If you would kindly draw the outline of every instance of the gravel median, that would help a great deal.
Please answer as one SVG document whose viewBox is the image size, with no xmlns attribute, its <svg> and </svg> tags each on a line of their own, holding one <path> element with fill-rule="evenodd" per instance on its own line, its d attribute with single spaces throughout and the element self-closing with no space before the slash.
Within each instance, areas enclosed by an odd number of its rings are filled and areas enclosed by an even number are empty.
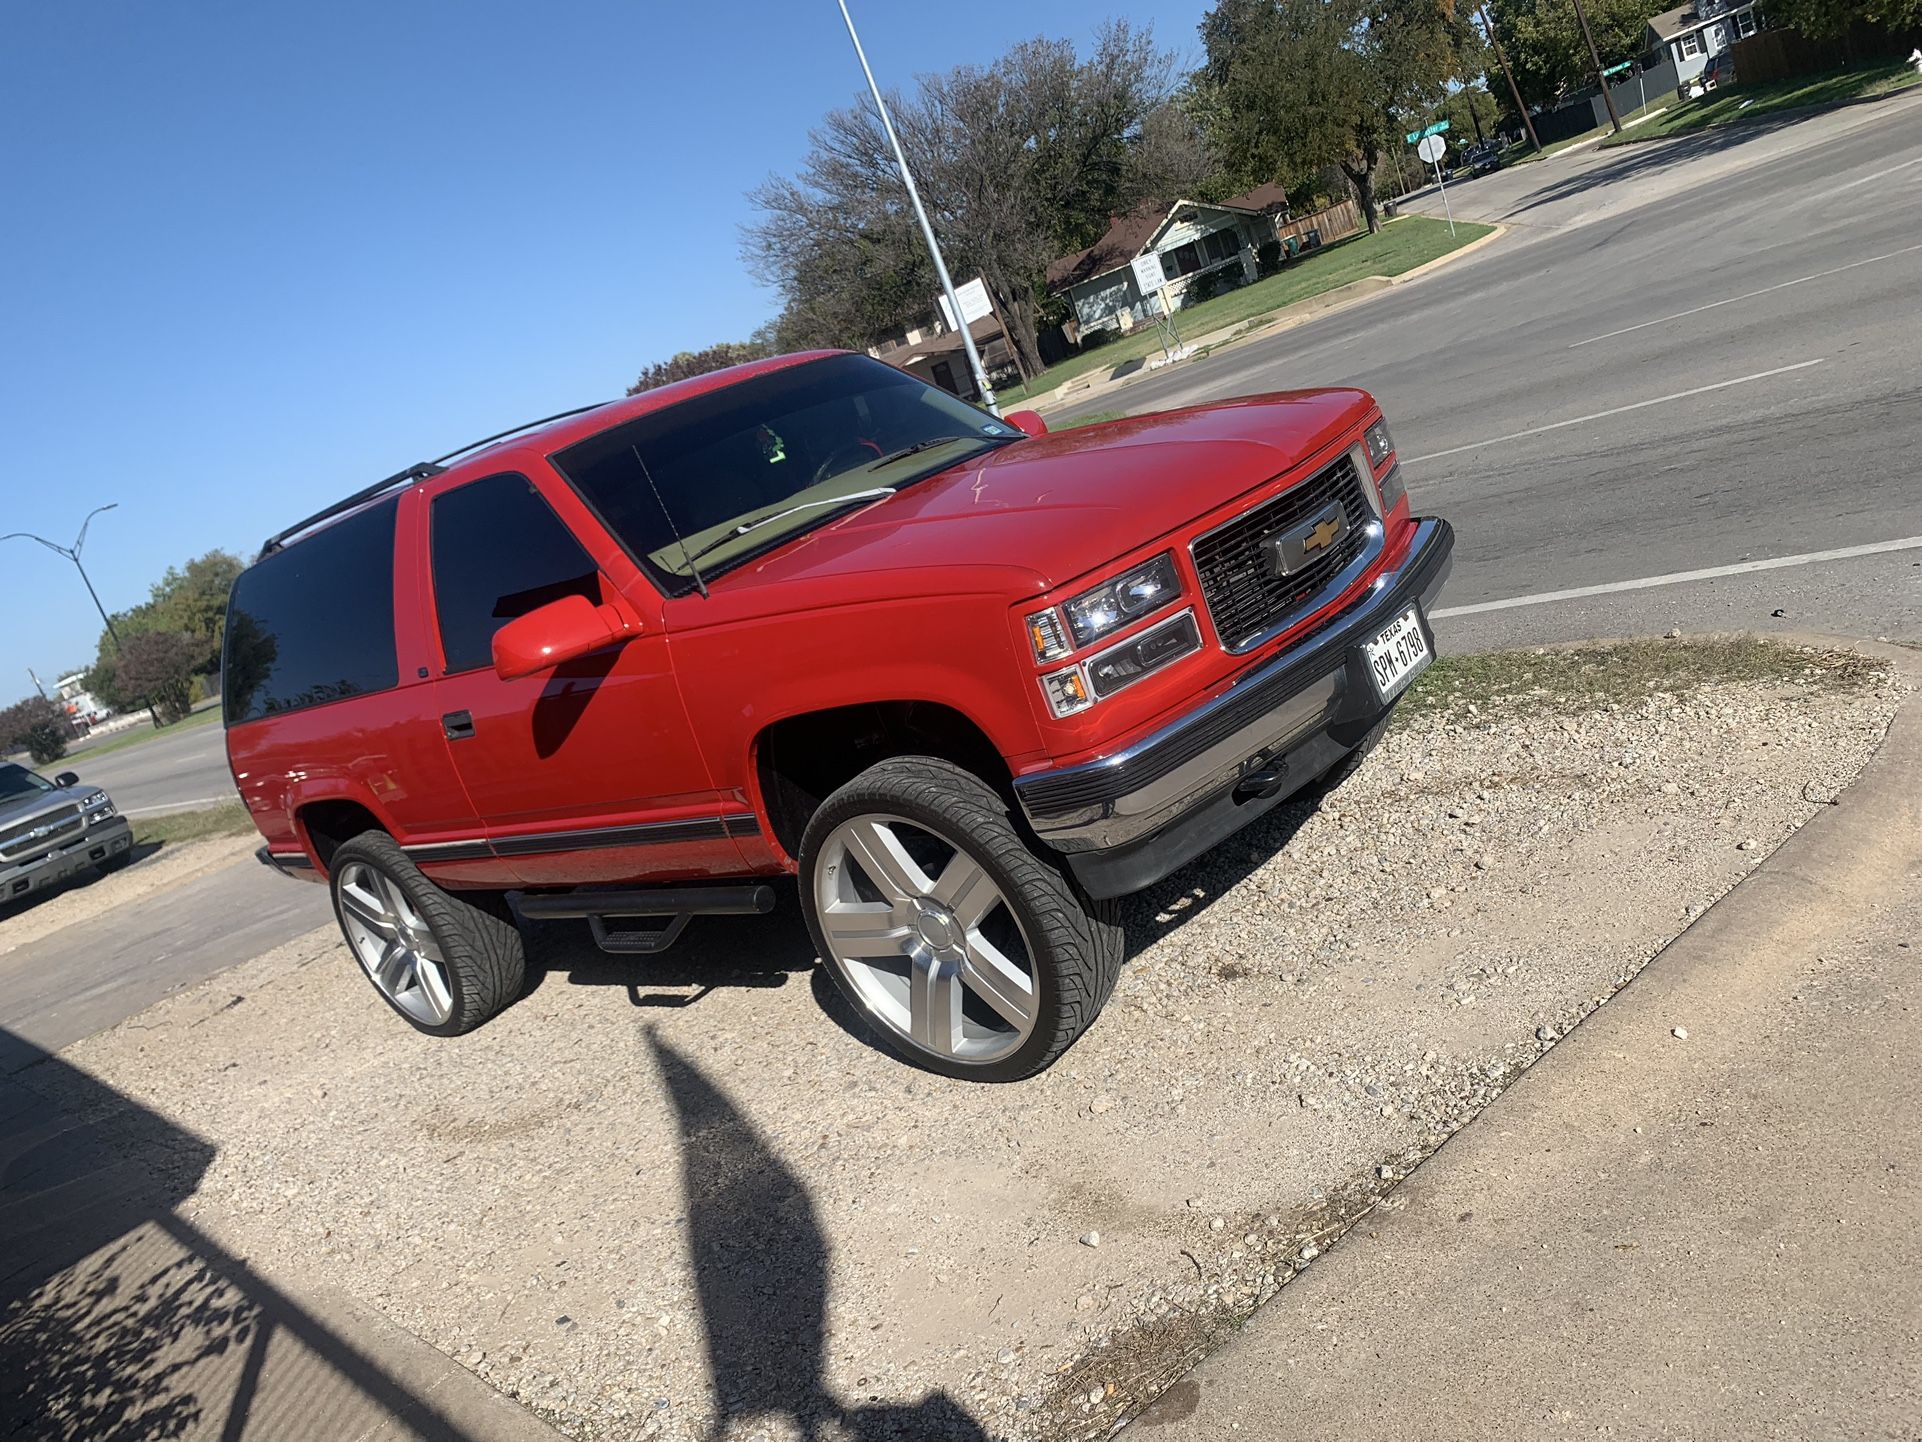
<svg viewBox="0 0 1922 1442">
<path fill-rule="evenodd" d="M 825 1437 L 1097 1437 L 1320 1252 L 1338 1232 L 1850 781 L 1879 740 L 1899 698 L 1889 671 L 1830 651 L 1672 646 L 1527 656 L 1436 674 L 1372 758 L 1318 807 L 1292 804 L 1128 906 L 1132 957 L 1102 1020 L 1049 1074 L 1012 1087 L 967 1086 L 911 1071 L 861 1041 L 814 967 L 791 897 L 767 920 L 698 920 L 674 952 L 648 960 L 600 958 L 575 928 L 542 930 L 533 993 L 496 1021 L 458 1042 L 421 1038 L 392 1019 L 329 933 L 283 947 L 67 1052 L 69 1060 L 219 1146 L 196 1199 L 196 1221 L 239 1251 L 350 1291 L 581 1438 L 795 1438 L 806 1415 Z"/>
</svg>

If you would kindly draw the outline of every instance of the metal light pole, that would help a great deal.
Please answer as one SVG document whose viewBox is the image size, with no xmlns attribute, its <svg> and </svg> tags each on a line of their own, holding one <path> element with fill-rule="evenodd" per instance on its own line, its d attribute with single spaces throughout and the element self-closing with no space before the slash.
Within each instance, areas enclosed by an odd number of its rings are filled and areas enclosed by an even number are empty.
<svg viewBox="0 0 1922 1442">
<path fill-rule="evenodd" d="M 72 562 L 76 567 L 99 613 L 117 653 L 123 648 L 111 618 L 101 602 L 81 562 L 81 553 L 90 523 L 94 516 L 118 507 L 116 502 L 94 509 L 87 515 L 71 548 L 61 546 L 38 535 L 22 531 L 0 536 L 0 541 L 16 538 L 30 539 Z M 147 708 L 154 725 L 158 728 L 160 723 L 153 705 L 148 704 Z"/>
<path fill-rule="evenodd" d="M 1506 78 L 1518 111 L 1522 118 L 1532 147 L 1538 154 L 1542 148 L 1525 103 L 1495 32 L 1485 4 L 1481 4 L 1478 9 L 1501 68 Z"/>
<path fill-rule="evenodd" d="M 963 311 L 884 100 L 866 56 L 845 0 L 839 0 L 840 8 L 856 53 L 871 90 L 876 108 L 895 157 L 940 282 L 956 321 L 967 357 L 985 406 L 992 413 L 999 416 L 1000 410 L 972 337 L 967 319 Z"/>
<path fill-rule="evenodd" d="M 1623 129 L 1614 105 L 1607 76 L 1603 72 L 1598 50 L 1593 39 L 1585 9 L 1582 0 L 1573 0 L 1573 6 L 1582 30 L 1594 67 L 1613 131 L 1618 135 Z"/>
</svg>

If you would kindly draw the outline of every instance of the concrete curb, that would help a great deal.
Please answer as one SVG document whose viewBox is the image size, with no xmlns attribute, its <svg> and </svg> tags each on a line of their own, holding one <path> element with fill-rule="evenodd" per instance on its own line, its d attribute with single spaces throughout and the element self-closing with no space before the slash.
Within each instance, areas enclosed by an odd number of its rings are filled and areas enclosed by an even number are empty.
<svg viewBox="0 0 1922 1442">
<path fill-rule="evenodd" d="M 1922 1263 L 1915 1227 L 1913 1027 L 1918 971 L 1899 949 L 1850 953 L 1855 937 L 1908 935 L 1922 904 L 1922 700 L 1906 699 L 1861 774 L 1619 991 L 1348 1231 L 1330 1251 L 1135 1420 L 1145 1442 L 1209 1442 L 1236 1433 L 1264 1438 L 1616 1435 L 1666 1438 L 1905 1434 L 1916 1406 L 1914 1278 Z M 1922 684 L 1922 651 L 1848 641 L 1850 649 L 1891 662 L 1906 685 Z"/>
<path fill-rule="evenodd" d="M 1207 348 L 1211 356 L 1230 346 L 1268 338 L 1315 320 L 1353 308 L 1378 295 L 1466 257 L 1503 236 L 1509 227 L 1495 222 L 1467 221 L 1463 224 L 1492 225 L 1490 233 L 1395 277 L 1366 276 L 1278 309 L 1259 329 L 1236 336 L 1237 327 L 1227 327 L 1199 338 L 1192 344 Z M 1170 368 L 1165 366 L 1134 372 L 1125 377 L 1091 384 L 1067 395 L 1029 401 L 1025 407 L 1044 414 L 1106 397 L 1125 389 L 1137 381 L 1166 374 Z"/>
</svg>

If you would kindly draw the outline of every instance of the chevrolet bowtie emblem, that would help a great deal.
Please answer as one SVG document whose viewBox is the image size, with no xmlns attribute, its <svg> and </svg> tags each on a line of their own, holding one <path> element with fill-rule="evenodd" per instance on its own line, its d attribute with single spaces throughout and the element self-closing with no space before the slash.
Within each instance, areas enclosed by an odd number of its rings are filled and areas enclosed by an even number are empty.
<svg viewBox="0 0 1922 1442">
<path fill-rule="evenodd" d="M 1314 529 L 1302 537 L 1301 543 L 1304 553 L 1312 553 L 1326 548 L 1340 535 L 1344 527 L 1342 519 L 1338 516 L 1329 516 L 1321 521 Z"/>
</svg>

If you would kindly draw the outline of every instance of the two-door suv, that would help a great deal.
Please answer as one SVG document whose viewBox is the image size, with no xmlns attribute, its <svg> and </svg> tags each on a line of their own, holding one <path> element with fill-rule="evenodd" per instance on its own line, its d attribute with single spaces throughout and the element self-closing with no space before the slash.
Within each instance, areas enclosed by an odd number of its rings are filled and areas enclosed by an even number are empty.
<svg viewBox="0 0 1922 1442">
<path fill-rule="evenodd" d="M 328 881 L 347 943 L 384 999 L 423 1032 L 461 1034 L 515 999 L 523 980 L 519 917 L 585 917 L 609 951 L 657 951 L 696 914 L 768 910 L 772 878 L 794 873 L 813 943 L 852 1004 L 905 1057 L 950 1076 L 1010 1080 L 1047 1066 L 1092 1022 L 1114 986 L 1124 946 L 1114 898 L 1144 888 L 1364 751 L 1433 647 L 1424 611 L 1446 577 L 1453 537 L 1445 521 L 1411 517 L 1389 433 L 1371 397 L 1345 388 L 1260 396 L 1053 434 L 1030 412 L 1000 420 L 866 356 L 827 351 L 758 362 L 544 422 L 402 472 L 272 538 L 234 587 L 226 636 L 225 697 L 230 763 L 275 868 Z"/>
</svg>

